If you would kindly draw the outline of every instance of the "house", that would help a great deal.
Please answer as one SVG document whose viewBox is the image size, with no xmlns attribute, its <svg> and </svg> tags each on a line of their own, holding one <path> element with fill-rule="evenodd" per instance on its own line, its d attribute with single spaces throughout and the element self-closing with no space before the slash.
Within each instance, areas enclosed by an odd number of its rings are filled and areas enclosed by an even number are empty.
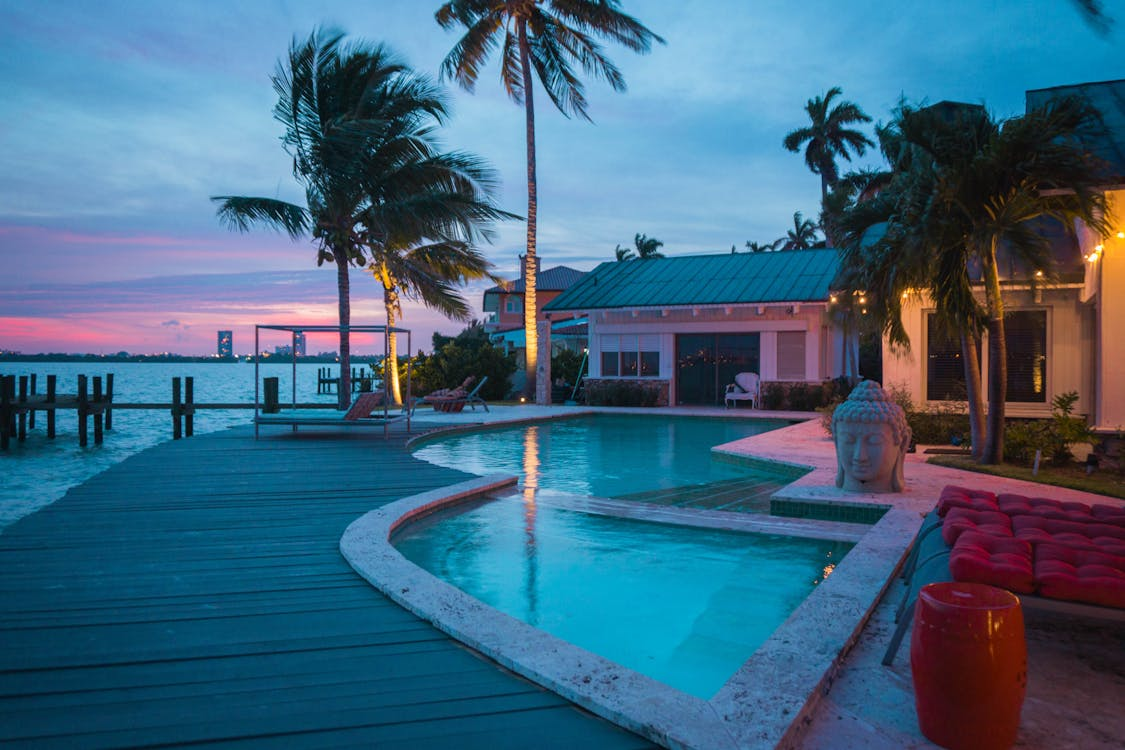
<svg viewBox="0 0 1125 750">
<path fill-rule="evenodd" d="M 1037 230 L 1050 237 L 1060 282 L 1046 285 L 1033 274 L 1000 253 L 1001 279 L 1005 302 L 1008 367 L 1006 415 L 1014 417 L 1044 417 L 1050 414 L 1053 397 L 1074 390 L 1080 395 L 1076 407 L 1097 430 L 1115 431 L 1125 427 L 1125 379 L 1121 375 L 1125 362 L 1125 301 L 1125 79 L 1027 91 L 1026 106 L 1029 111 L 1057 97 L 1082 96 L 1101 112 L 1105 129 L 1082 136 L 1091 151 L 1112 166 L 1105 188 L 1111 212 L 1119 226 L 1110 237 L 1097 237 L 1085 227 L 1078 227 L 1075 235 L 1056 223 L 1043 222 Z M 935 326 L 935 308 L 928 299 L 915 297 L 903 304 L 903 321 L 912 344 L 910 354 L 895 353 L 884 342 L 883 381 L 906 389 L 915 404 L 934 409 L 951 401 L 964 400 L 964 379 L 959 346 L 942 336 Z M 987 357 L 981 358 L 985 389 L 989 375 Z"/>
<path fill-rule="evenodd" d="M 484 292 L 482 307 L 487 316 L 485 323 L 485 330 L 491 333 L 496 333 L 517 330 L 523 331 L 524 297 L 526 289 L 526 277 L 524 256 L 520 256 L 521 275 L 519 279 L 491 287 Z M 556 266 L 543 271 L 537 270 L 541 259 L 537 257 L 536 300 L 539 310 L 536 317 L 540 320 L 545 320 L 543 313 L 544 306 L 580 280 L 586 273 L 564 266 Z"/>
<path fill-rule="evenodd" d="M 817 382 L 843 374 L 845 336 L 829 324 L 825 315 L 830 295 L 829 287 L 840 265 L 836 249 L 780 252 L 685 256 L 603 263 L 543 308 L 545 316 L 583 316 L 588 319 L 589 355 L 588 381 L 617 380 L 648 382 L 659 390 L 658 405 L 722 405 L 725 388 L 739 371 L 759 372 L 763 381 Z"/>
</svg>

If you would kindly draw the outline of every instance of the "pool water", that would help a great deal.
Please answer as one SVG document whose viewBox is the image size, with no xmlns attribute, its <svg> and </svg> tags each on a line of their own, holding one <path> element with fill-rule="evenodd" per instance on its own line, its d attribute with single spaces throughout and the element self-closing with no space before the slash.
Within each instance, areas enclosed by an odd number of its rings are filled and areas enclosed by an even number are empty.
<svg viewBox="0 0 1125 750">
<path fill-rule="evenodd" d="M 410 561 L 495 608 L 555 636 L 705 700 L 715 693 L 826 576 L 853 545 L 831 541 L 733 532 L 663 524 L 586 513 L 545 505 L 531 493 L 463 505 L 405 525 L 391 542 Z"/>
<path fill-rule="evenodd" d="M 783 478 L 732 464 L 712 461 L 711 447 L 787 426 L 790 422 L 773 419 L 718 419 L 712 418 L 598 414 L 449 436 L 424 443 L 413 455 L 434 464 L 482 475 L 494 473 L 518 474 L 524 487 L 549 489 L 576 494 L 612 497 L 692 485 L 700 485 L 759 474 L 766 478 Z"/>
</svg>

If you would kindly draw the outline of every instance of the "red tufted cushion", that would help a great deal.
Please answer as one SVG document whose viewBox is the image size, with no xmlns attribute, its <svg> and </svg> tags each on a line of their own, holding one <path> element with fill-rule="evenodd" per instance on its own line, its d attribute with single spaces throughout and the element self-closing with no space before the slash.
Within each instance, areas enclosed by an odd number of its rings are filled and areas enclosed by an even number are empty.
<svg viewBox="0 0 1125 750">
<path fill-rule="evenodd" d="M 987 491 L 979 490 L 973 490 L 957 486 L 949 485 L 943 489 L 939 498 L 938 508 L 938 514 L 944 517 L 951 508 L 958 507 L 976 510 L 998 510 L 995 494 Z"/>
<path fill-rule="evenodd" d="M 999 509 L 1003 512 L 1013 516 L 1020 515 L 1035 515 L 1049 518 L 1082 522 L 1092 519 L 1090 506 L 1077 502 L 1063 502 L 1047 498 L 1029 498 L 1021 495 L 1009 494 L 1001 494 L 997 499 Z"/>
<path fill-rule="evenodd" d="M 959 507 L 954 507 L 949 509 L 943 521 L 942 530 L 943 540 L 949 545 L 954 545 L 960 534 L 967 530 L 971 530 L 998 536 L 1012 537 L 1012 523 L 1010 517 L 998 511 L 982 511 Z"/>
<path fill-rule="evenodd" d="M 1105 523 L 1125 527 L 1125 508 L 1121 507 L 1102 504 L 1094 504 L 1091 509 L 1091 513 L 1099 523 Z"/>
<path fill-rule="evenodd" d="M 1062 545 L 1042 544 L 1036 547 L 1034 572 L 1036 584 L 1042 596 L 1114 607 L 1125 608 L 1125 556 L 1110 555 L 1103 552 L 1070 548 Z"/>
<path fill-rule="evenodd" d="M 1019 593 L 1032 593 L 1033 581 L 1031 547 L 1026 541 L 1008 537 L 993 536 L 975 531 L 964 531 L 958 538 L 951 553 L 949 566 L 954 579 L 958 581 L 983 583 L 997 586 Z"/>
</svg>

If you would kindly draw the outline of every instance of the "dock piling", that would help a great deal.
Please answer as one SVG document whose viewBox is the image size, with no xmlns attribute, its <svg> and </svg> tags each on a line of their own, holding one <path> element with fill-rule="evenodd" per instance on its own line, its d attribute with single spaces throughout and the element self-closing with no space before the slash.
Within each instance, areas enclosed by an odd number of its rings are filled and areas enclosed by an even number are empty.
<svg viewBox="0 0 1125 750">
<path fill-rule="evenodd" d="M 105 430 L 108 431 L 112 430 L 112 408 L 114 377 L 113 373 L 106 373 L 106 386 L 105 399 L 106 403 L 105 410 Z"/>
<path fill-rule="evenodd" d="M 101 376 L 93 376 L 93 401 L 94 445 L 101 445 L 103 441 L 103 437 L 104 415 L 101 407 L 102 397 L 102 389 L 103 385 Z"/>
<path fill-rule="evenodd" d="M 185 378 L 185 398 L 183 408 L 185 428 L 184 433 L 185 437 L 193 437 L 194 403 L 193 377 L 189 376 Z"/>
<path fill-rule="evenodd" d="M 37 394 L 37 375 L 33 372 L 30 376 L 30 385 L 29 394 L 33 399 Z M 36 418 L 36 409 L 30 409 L 28 417 L 28 428 L 33 430 L 35 428 Z"/>
<path fill-rule="evenodd" d="M 10 440 L 15 431 L 15 417 L 12 405 L 14 388 L 14 376 L 0 376 L 0 449 L 5 450 L 9 448 Z"/>
<path fill-rule="evenodd" d="M 50 406 L 56 403 L 56 392 L 57 376 L 53 374 L 47 375 L 47 385 L 46 404 Z M 50 408 L 47 412 L 47 438 L 53 440 L 55 437 L 55 408 Z"/>
<path fill-rule="evenodd" d="M 182 411 L 182 402 L 181 377 L 172 377 L 172 402 L 171 409 L 173 433 L 173 440 L 179 440 L 182 436 L 182 425 L 181 421 Z"/>
<path fill-rule="evenodd" d="M 25 441 L 27 436 L 27 412 L 21 409 L 18 415 L 18 440 L 21 442 Z M 19 378 L 19 394 L 18 399 L 20 403 L 26 405 L 28 398 L 28 375 L 21 375 Z"/>
<path fill-rule="evenodd" d="M 78 375 L 77 414 L 79 438 L 79 443 L 80 447 L 86 447 L 88 442 L 88 424 L 87 419 L 89 415 L 89 407 L 88 384 L 86 375 Z"/>
</svg>

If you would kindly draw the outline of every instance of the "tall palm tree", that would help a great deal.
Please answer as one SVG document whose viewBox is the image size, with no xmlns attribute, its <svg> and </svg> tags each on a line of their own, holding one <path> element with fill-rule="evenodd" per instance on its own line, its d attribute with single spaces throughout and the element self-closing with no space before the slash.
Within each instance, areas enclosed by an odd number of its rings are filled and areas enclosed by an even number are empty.
<svg viewBox="0 0 1125 750">
<path fill-rule="evenodd" d="M 871 118 L 862 111 L 858 105 L 848 101 L 842 101 L 832 107 L 832 100 L 843 93 L 840 87 L 833 87 L 822 97 L 818 96 L 807 101 L 805 108 L 811 124 L 791 131 L 783 140 L 783 147 L 797 154 L 805 145 L 805 161 L 811 172 L 821 176 L 822 198 L 826 198 L 830 190 L 840 180 L 836 161 L 838 157 L 851 161 L 851 152 L 863 156 L 867 147 L 876 145 L 861 132 L 847 127 L 854 124 L 871 122 Z"/>
<path fill-rule="evenodd" d="M 243 232 L 258 224 L 287 232 L 294 240 L 310 232 L 317 246 L 317 263 L 334 262 L 337 272 L 341 372 L 339 394 L 339 408 L 347 408 L 350 398 L 350 296 L 349 268 L 367 262 L 361 216 L 368 206 L 365 178 L 365 155 L 375 147 L 396 119 L 420 113 L 440 114 L 442 106 L 432 85 L 416 76 L 382 46 L 345 46 L 342 32 L 317 29 L 304 41 L 293 40 L 287 60 L 279 63 L 271 79 L 279 98 L 273 116 L 286 127 L 282 143 L 293 158 L 293 175 L 305 188 L 306 205 L 302 206 L 271 198 L 216 196 L 219 219 L 232 228 Z"/>
<path fill-rule="evenodd" d="M 279 98 L 274 115 L 285 127 L 284 145 L 294 159 L 294 176 L 304 185 L 307 205 L 301 206 L 270 198 L 217 196 L 219 218 L 235 230 L 246 231 L 258 224 L 287 231 L 294 239 L 310 232 L 317 245 L 317 263 L 334 262 L 337 272 L 341 375 L 338 406 L 345 409 L 350 401 L 350 266 L 361 267 L 382 256 L 384 248 L 425 241 L 442 246 L 484 237 L 481 224 L 505 216 L 486 199 L 493 177 L 476 159 L 460 154 L 437 154 L 432 131 L 447 115 L 441 91 L 430 79 L 415 74 L 382 45 L 344 45 L 341 32 L 316 30 L 304 42 L 293 41 L 287 61 L 280 63 L 272 79 Z"/>
<path fill-rule="evenodd" d="M 817 226 L 812 220 L 804 219 L 800 211 L 795 211 L 793 219 L 794 223 L 793 228 L 789 229 L 786 236 L 778 239 L 775 244 L 780 244 L 783 250 L 801 250 L 811 248 L 819 239 L 816 234 Z"/>
<path fill-rule="evenodd" d="M 650 51 L 652 43 L 664 41 L 635 19 L 619 10 L 619 0 L 448 0 L 434 15 L 443 29 L 462 27 L 467 31 L 442 62 L 441 73 L 456 80 L 464 88 L 472 92 L 481 69 L 492 51 L 501 48 L 501 79 L 510 98 L 525 109 L 528 196 L 524 307 L 526 394 L 535 396 L 536 363 L 538 358 L 536 272 L 537 193 L 533 91 L 533 73 L 558 109 L 566 116 L 576 115 L 589 120 L 584 88 L 575 68 L 605 80 L 616 91 L 626 89 L 623 76 L 594 39 L 608 39 L 640 54 Z M 549 393 L 538 394 L 549 400 Z"/>
</svg>

